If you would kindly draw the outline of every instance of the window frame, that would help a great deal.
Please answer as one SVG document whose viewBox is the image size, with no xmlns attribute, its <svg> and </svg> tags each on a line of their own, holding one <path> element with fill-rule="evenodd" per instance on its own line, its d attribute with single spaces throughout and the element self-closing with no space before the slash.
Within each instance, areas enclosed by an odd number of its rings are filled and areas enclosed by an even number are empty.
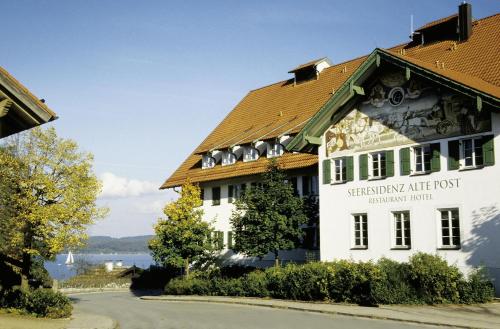
<svg viewBox="0 0 500 329">
<path fill-rule="evenodd" d="M 221 165 L 223 166 L 227 166 L 235 164 L 237 161 L 237 157 L 235 153 L 227 151 L 229 152 L 223 152 L 222 156 Z M 228 161 L 228 158 L 232 159 L 230 160 L 232 161 Z"/>
<path fill-rule="evenodd" d="M 368 154 L 368 179 L 373 180 L 383 179 L 387 178 L 387 169 L 386 167 L 387 155 L 385 150 L 383 151 L 372 152 Z M 374 159 L 375 155 L 377 159 L 379 175 L 374 175 L 374 163 L 375 163 Z"/>
<path fill-rule="evenodd" d="M 334 158 L 331 160 L 333 169 L 332 171 L 332 175 L 331 180 L 332 184 L 342 184 L 347 182 L 347 161 L 346 157 L 342 157 L 338 158 Z M 340 173 L 341 179 L 337 179 L 337 170 L 338 166 L 337 165 L 337 161 L 341 162 L 340 168 L 341 166 Z"/>
<path fill-rule="evenodd" d="M 351 236 L 352 240 L 351 247 L 352 250 L 367 250 L 369 246 L 369 242 L 368 219 L 368 213 L 351 213 L 351 228 L 352 232 Z M 360 227 L 359 231 L 360 233 L 358 238 L 356 235 L 357 230 L 356 227 L 356 223 L 357 219 L 365 219 L 359 223 Z M 361 244 L 357 244 L 357 239 L 359 239 Z"/>
<path fill-rule="evenodd" d="M 260 157 L 260 152 L 257 148 L 252 146 L 247 146 L 249 147 L 245 147 L 243 155 L 243 162 L 248 162 L 257 161 Z M 250 153 L 255 156 L 250 157 L 248 156 Z"/>
<path fill-rule="evenodd" d="M 281 143 L 277 142 L 273 143 L 269 143 L 267 149 L 267 158 L 273 158 L 282 156 L 284 153 L 284 147 Z"/>
<path fill-rule="evenodd" d="M 216 186 L 211 188 L 212 196 L 212 206 L 220 206 L 221 204 L 221 188 L 220 186 Z M 215 195 L 214 191 L 217 190 L 218 190 L 218 199 L 215 199 Z"/>
<path fill-rule="evenodd" d="M 460 211 L 459 207 L 449 207 L 445 208 L 441 208 L 437 209 L 437 216 L 436 221 L 437 219 L 438 235 L 438 249 L 449 250 L 457 250 L 461 249 L 462 243 L 462 234 L 461 230 L 462 226 L 461 224 L 460 215 L 461 211 Z M 458 244 L 455 244 L 453 240 L 454 240 L 453 229 L 454 227 L 452 222 L 453 218 L 451 217 L 447 217 L 448 225 L 448 229 L 449 231 L 447 236 L 443 236 L 443 222 L 442 213 L 446 211 L 449 216 L 452 211 L 456 211 L 458 216 L 457 221 L 458 227 L 456 227 L 458 231 Z M 449 240 L 449 244 L 445 244 L 443 240 L 446 238 L 450 239 Z"/>
<path fill-rule="evenodd" d="M 202 158 L 202 169 L 210 169 L 215 167 L 217 162 L 215 158 L 213 156 L 209 155 L 203 155 Z M 211 160 L 210 162 L 208 161 Z"/>
<path fill-rule="evenodd" d="M 398 250 L 407 250 L 411 249 L 412 244 L 411 219 L 411 214 L 410 210 L 399 210 L 395 211 L 391 211 L 392 239 L 392 245 L 391 249 Z M 398 220 L 401 221 L 401 227 L 399 230 L 402 236 L 398 237 Z M 398 245 L 398 239 L 401 239 L 401 243 Z M 406 220 L 404 217 L 404 215 L 408 216 Z"/>
<path fill-rule="evenodd" d="M 428 174 L 432 172 L 432 149 L 430 144 L 420 144 L 422 145 L 417 145 L 410 147 L 411 157 L 411 175 L 423 175 Z M 420 155 L 422 163 L 421 162 L 422 170 L 417 170 L 418 163 L 416 158 Z M 417 153 L 417 149 L 421 149 L 423 151 L 419 154 Z M 426 147 L 428 150 L 427 154 L 425 151 Z"/>
<path fill-rule="evenodd" d="M 471 137 L 459 139 L 459 169 L 462 170 L 476 169 L 483 168 L 485 159 L 484 160 L 483 143 L 483 136 L 475 136 Z M 471 141 L 471 155 L 472 165 L 466 165 L 467 158 L 465 154 L 465 145 L 464 145 L 466 141 Z M 476 151 L 480 149 L 480 155 L 481 163 L 477 165 L 477 160 Z M 478 147 L 476 143 L 480 143 Z"/>
</svg>

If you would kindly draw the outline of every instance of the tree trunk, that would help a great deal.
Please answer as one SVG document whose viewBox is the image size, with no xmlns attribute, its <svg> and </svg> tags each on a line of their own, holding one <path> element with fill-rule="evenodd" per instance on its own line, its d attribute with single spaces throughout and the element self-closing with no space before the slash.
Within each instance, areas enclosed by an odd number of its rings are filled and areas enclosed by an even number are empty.
<svg viewBox="0 0 500 329">
<path fill-rule="evenodd" d="M 189 258 L 186 258 L 184 261 L 184 278 L 187 279 L 188 279 L 190 273 L 189 272 Z"/>
<path fill-rule="evenodd" d="M 30 290 L 29 289 L 30 270 L 31 266 L 31 255 L 25 252 L 24 251 L 22 259 L 21 276 L 21 290 L 26 291 Z"/>
<path fill-rule="evenodd" d="M 275 257 L 275 267 L 278 268 L 280 267 L 278 252 L 279 251 L 275 251 L 274 253 Z"/>
</svg>

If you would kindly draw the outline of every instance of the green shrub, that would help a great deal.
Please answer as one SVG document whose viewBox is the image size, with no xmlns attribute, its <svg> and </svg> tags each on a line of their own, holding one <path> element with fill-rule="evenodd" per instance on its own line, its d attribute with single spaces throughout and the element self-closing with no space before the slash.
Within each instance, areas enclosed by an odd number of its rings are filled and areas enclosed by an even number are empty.
<svg viewBox="0 0 500 329">
<path fill-rule="evenodd" d="M 418 298 L 423 302 L 428 304 L 449 303 L 459 303 L 459 286 L 462 281 L 463 276 L 456 266 L 448 265 L 446 261 L 437 255 L 433 255 L 422 253 L 417 253 L 411 257 L 409 261 L 410 281 L 413 286 L 416 290 Z"/>
<path fill-rule="evenodd" d="M 307 301 L 312 300 L 326 300 L 329 298 L 328 287 L 328 268 L 325 264 L 317 262 L 300 265 L 288 264 L 283 271 L 283 277 L 281 285 L 283 290 L 286 294 L 282 298 L 297 300 L 303 300 Z"/>
<path fill-rule="evenodd" d="M 349 302 L 364 305 L 386 304 L 441 303 L 477 303 L 490 301 L 494 294 L 493 286 L 484 270 L 473 271 L 466 280 L 456 266 L 449 266 L 446 261 L 438 256 L 422 253 L 418 253 L 411 257 L 409 263 L 400 263 L 387 259 L 382 259 L 377 262 L 355 262 L 343 260 L 326 263 L 315 262 L 302 265 L 290 264 L 281 268 L 269 268 L 264 271 L 258 270 L 240 276 L 232 269 L 224 275 L 220 269 L 193 273 L 189 279 L 174 279 L 165 286 L 166 294 L 269 297 L 295 300 Z"/>
<path fill-rule="evenodd" d="M 40 288 L 32 291 L 28 294 L 25 307 L 26 311 L 27 311 L 41 317 L 58 318 L 70 317 L 73 308 L 68 297 L 58 292 L 54 292 L 53 290 Z"/>
<path fill-rule="evenodd" d="M 381 273 L 381 280 L 374 287 L 374 299 L 376 304 L 409 304 L 418 303 L 415 290 L 410 283 L 409 272 L 410 274 L 409 265 L 406 263 L 400 263 L 386 258 L 382 258 L 377 263 Z"/>
<path fill-rule="evenodd" d="M 283 285 L 284 279 L 284 272 L 282 268 L 271 267 L 271 268 L 266 269 L 265 273 L 265 277 L 267 282 L 267 289 L 270 297 L 277 298 L 284 298 L 287 294 L 285 289 Z"/>
<path fill-rule="evenodd" d="M 211 295 L 224 296 L 245 296 L 246 294 L 244 286 L 241 278 L 216 278 L 211 280 Z"/>
<path fill-rule="evenodd" d="M 8 290 L 0 294 L 0 307 L 19 309 L 37 316 L 39 317 L 58 318 L 70 317 L 73 308 L 69 298 L 59 292 L 55 292 L 50 289 L 39 288 L 28 292 L 25 292 L 19 289 Z"/>
<path fill-rule="evenodd" d="M 487 271 L 483 268 L 479 268 L 471 272 L 466 280 L 464 280 L 459 284 L 459 288 L 460 302 L 466 304 L 479 303 L 483 303 L 491 301 L 493 299 L 495 291 L 494 286 L 489 278 Z"/>
<path fill-rule="evenodd" d="M 183 278 L 177 278 L 172 280 L 166 285 L 165 290 L 165 294 L 176 295 L 211 295 L 210 281 L 196 278 L 191 278 L 187 279 Z"/>
<path fill-rule="evenodd" d="M 267 287 L 268 283 L 266 273 L 257 269 L 256 271 L 249 273 L 243 277 L 242 281 L 246 291 L 246 296 L 253 297 L 266 297 L 271 296 Z"/>
<path fill-rule="evenodd" d="M 0 291 L 0 307 L 6 308 L 24 309 L 27 299 L 27 294 L 23 291 L 19 289 L 9 289 Z"/>
</svg>

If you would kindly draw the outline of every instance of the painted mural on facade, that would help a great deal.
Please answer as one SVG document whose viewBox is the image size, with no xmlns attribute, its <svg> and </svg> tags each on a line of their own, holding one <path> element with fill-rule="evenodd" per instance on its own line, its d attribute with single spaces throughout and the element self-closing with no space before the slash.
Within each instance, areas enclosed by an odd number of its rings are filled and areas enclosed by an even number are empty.
<svg viewBox="0 0 500 329">
<path fill-rule="evenodd" d="M 327 156 L 333 153 L 365 151 L 404 144 L 491 131 L 491 115 L 486 111 L 478 112 L 473 101 L 469 98 L 449 92 L 443 92 L 437 88 L 429 85 L 417 78 L 413 78 L 407 81 L 403 73 L 397 72 L 381 75 L 370 90 L 365 90 L 367 97 L 354 106 L 352 111 L 326 132 L 326 148 Z"/>
</svg>

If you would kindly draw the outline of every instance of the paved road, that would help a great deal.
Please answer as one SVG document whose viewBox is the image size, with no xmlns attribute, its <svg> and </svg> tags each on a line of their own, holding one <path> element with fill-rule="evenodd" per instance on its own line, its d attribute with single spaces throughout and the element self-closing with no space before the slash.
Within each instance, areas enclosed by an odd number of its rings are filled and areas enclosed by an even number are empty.
<svg viewBox="0 0 500 329">
<path fill-rule="evenodd" d="M 111 293 L 82 294 L 71 296 L 74 301 L 76 310 L 108 316 L 118 320 L 121 329 L 149 328 L 154 329 L 166 328 L 179 329 L 191 328 L 198 329 L 232 329 L 236 328 L 247 329 L 262 329 L 266 328 L 279 329 L 305 329 L 310 328 L 319 329 L 326 328 L 330 329 L 343 328 L 361 329 L 366 328 L 374 329 L 417 328 L 434 328 L 427 326 L 420 326 L 398 322 L 366 319 L 343 316 L 326 315 L 314 313 L 248 306 L 207 303 L 179 302 L 149 301 L 141 300 L 127 292 L 115 292 Z"/>
</svg>

